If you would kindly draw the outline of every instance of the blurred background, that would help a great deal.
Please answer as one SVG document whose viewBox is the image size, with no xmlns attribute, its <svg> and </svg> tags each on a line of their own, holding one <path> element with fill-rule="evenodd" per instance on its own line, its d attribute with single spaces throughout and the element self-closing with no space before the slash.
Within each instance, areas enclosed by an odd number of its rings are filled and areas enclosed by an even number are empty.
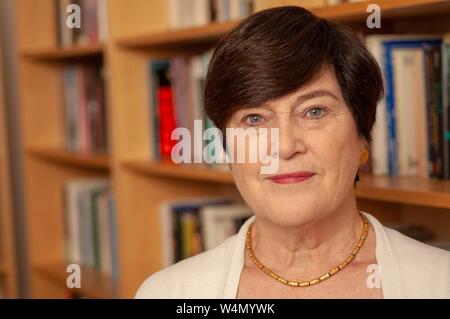
<svg viewBox="0 0 450 319">
<path fill-rule="evenodd" d="M 169 136 L 175 127 L 194 128 L 194 120 L 202 120 L 202 130 L 215 126 L 203 112 L 203 91 L 205 75 L 215 44 L 244 17 L 270 7 L 288 5 L 304 6 L 319 16 L 344 23 L 354 30 L 377 60 L 384 75 L 386 95 L 379 105 L 369 161 L 361 171 L 361 178 L 356 187 L 359 209 L 371 213 L 386 225 L 420 241 L 450 250 L 450 68 L 450 0 L 382 0 L 376 1 L 292 0 L 0 0 L 0 298 L 131 298 L 147 276 L 175 262 L 214 247 L 237 231 L 242 222 L 252 214 L 236 190 L 227 164 L 206 163 L 175 165 L 169 157 L 174 143 Z"/>
</svg>

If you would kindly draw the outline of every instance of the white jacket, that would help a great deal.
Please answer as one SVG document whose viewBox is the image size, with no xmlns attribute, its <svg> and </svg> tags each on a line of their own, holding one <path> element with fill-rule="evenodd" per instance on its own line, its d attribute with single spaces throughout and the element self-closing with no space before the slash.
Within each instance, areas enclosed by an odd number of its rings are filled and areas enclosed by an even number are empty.
<svg viewBox="0 0 450 319">
<path fill-rule="evenodd" d="M 406 236 L 395 230 L 385 227 L 374 217 L 367 213 L 363 212 L 375 230 L 376 240 L 376 258 L 380 270 L 381 282 L 384 298 L 450 298 L 450 252 L 427 245 Z M 203 299 L 216 298 L 225 298 L 232 299 L 236 298 L 241 273 L 244 265 L 245 243 L 247 229 L 255 216 L 246 221 L 237 234 L 229 238 L 217 248 L 179 262 L 152 275 L 143 282 L 134 298 L 178 298 L 182 299 L 195 298 Z"/>
</svg>

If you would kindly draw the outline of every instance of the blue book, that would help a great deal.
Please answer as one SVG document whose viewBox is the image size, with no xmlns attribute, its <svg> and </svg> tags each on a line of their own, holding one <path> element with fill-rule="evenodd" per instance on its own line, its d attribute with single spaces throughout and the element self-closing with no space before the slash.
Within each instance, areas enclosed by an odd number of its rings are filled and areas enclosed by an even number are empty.
<svg viewBox="0 0 450 319">
<path fill-rule="evenodd" d="M 431 38 L 429 39 L 422 39 L 388 40 L 383 42 L 384 55 L 385 59 L 386 85 L 385 91 L 386 93 L 386 103 L 389 143 L 388 147 L 389 153 L 389 176 L 398 176 L 398 160 L 397 145 L 396 126 L 395 103 L 395 98 L 394 77 L 392 61 L 392 50 L 398 48 L 423 48 L 425 51 L 431 47 L 440 47 L 442 43 L 441 38 Z"/>
</svg>

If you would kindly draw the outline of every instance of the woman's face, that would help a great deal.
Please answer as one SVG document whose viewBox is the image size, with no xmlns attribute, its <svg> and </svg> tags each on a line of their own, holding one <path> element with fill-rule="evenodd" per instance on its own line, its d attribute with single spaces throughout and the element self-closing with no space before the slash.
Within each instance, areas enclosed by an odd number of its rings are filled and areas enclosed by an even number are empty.
<svg viewBox="0 0 450 319">
<path fill-rule="evenodd" d="M 365 140 L 359 136 L 353 117 L 344 100 L 332 66 L 328 67 L 312 81 L 295 92 L 291 94 L 254 108 L 241 109 L 235 112 L 229 121 L 227 127 L 234 128 L 279 128 L 278 171 L 272 174 L 260 174 L 261 166 L 268 165 L 258 161 L 254 163 L 232 163 L 231 167 L 235 182 L 242 196 L 255 214 L 281 226 L 300 226 L 323 217 L 337 209 L 344 201 L 353 199 L 353 186 L 359 163 L 359 155 L 365 144 Z M 314 174 L 307 179 L 277 177 L 277 175 L 307 171 Z M 233 152 L 244 151 L 248 155 L 250 142 L 238 151 L 239 144 L 233 148 Z M 248 140 L 253 138 L 250 134 Z"/>
</svg>

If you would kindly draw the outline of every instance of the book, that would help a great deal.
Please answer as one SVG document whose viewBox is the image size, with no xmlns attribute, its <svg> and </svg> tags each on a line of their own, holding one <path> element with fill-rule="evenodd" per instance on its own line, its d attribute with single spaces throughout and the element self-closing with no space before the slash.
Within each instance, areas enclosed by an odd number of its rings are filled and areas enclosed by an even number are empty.
<svg viewBox="0 0 450 319">
<path fill-rule="evenodd" d="M 150 103 L 151 107 L 152 127 L 150 133 L 153 138 L 152 141 L 152 151 L 153 159 L 157 161 L 161 159 L 160 150 L 160 129 L 159 98 L 160 74 L 168 72 L 170 67 L 170 62 L 167 60 L 160 60 L 154 59 L 149 62 L 149 73 L 150 93 L 151 99 Z"/>
<path fill-rule="evenodd" d="M 107 23 L 107 0 L 54 0 L 58 41 L 61 46 L 86 45 L 104 42 L 108 38 Z M 78 6 L 79 10 L 74 9 L 69 5 L 74 5 Z M 79 22 L 79 26 L 73 25 L 75 21 Z"/>
<path fill-rule="evenodd" d="M 62 96 L 62 102 L 64 110 L 64 122 L 65 130 L 66 148 L 71 151 L 85 153 L 108 153 L 106 107 L 104 90 L 103 69 L 101 65 L 91 64 L 74 64 L 63 67 Z"/>
<path fill-rule="evenodd" d="M 423 48 L 427 46 L 441 46 L 441 39 L 437 38 L 435 39 L 420 39 L 390 40 L 383 42 L 385 58 L 386 80 L 387 80 L 386 87 L 386 99 L 388 119 L 389 149 L 389 176 L 399 176 L 398 157 L 397 130 L 396 125 L 395 97 L 393 67 L 392 54 L 393 48 Z M 428 152 L 430 157 L 432 150 Z"/>
<path fill-rule="evenodd" d="M 173 146 L 179 142 L 175 136 L 172 140 L 172 132 L 177 128 L 184 128 L 189 132 L 192 151 L 186 155 L 191 163 L 203 163 L 204 148 L 212 139 L 203 140 L 203 136 L 196 136 L 201 138 L 200 142 L 194 139 L 196 132 L 215 126 L 209 119 L 208 123 L 204 108 L 204 94 L 205 80 L 209 62 L 212 56 L 212 50 L 200 54 L 187 57 L 183 56 L 174 56 L 169 59 L 150 59 L 149 64 L 150 112 L 152 119 L 151 137 L 152 142 L 151 149 L 153 161 L 166 161 L 170 159 Z M 216 168 L 221 167 L 211 162 L 211 167 Z"/>
<path fill-rule="evenodd" d="M 204 250 L 204 245 L 202 235 L 202 226 L 199 214 L 200 209 L 204 206 L 224 205 L 232 203 L 231 199 L 227 197 L 209 197 L 204 198 L 189 198 L 163 202 L 161 206 L 161 215 L 163 234 L 163 239 L 162 243 L 163 247 L 164 263 L 167 266 L 183 259 L 194 255 Z"/>
<path fill-rule="evenodd" d="M 425 85 L 425 74 L 424 53 L 421 48 L 406 49 L 400 48 L 393 50 L 394 74 L 394 81 L 396 92 L 395 96 L 397 136 L 397 140 L 399 159 L 399 175 L 404 176 L 415 176 L 428 177 L 428 152 L 427 133 Z"/>
<path fill-rule="evenodd" d="M 225 205 L 203 206 L 200 210 L 200 218 L 202 226 L 202 233 L 204 244 L 204 249 L 209 250 L 215 248 L 228 238 L 237 233 L 244 222 L 253 215 L 251 209 L 245 204 L 231 204 Z"/>
<path fill-rule="evenodd" d="M 377 117 L 372 131 L 373 141 L 371 148 L 371 173 L 375 175 L 434 177 L 444 178 L 445 165 L 449 166 L 449 146 L 445 135 L 448 124 L 448 113 L 446 107 L 445 97 L 447 90 L 445 86 L 443 75 L 445 68 L 445 62 L 443 58 L 444 47 L 441 35 L 420 35 L 409 34 L 405 35 L 371 35 L 366 37 L 365 42 L 368 49 L 373 55 L 382 70 L 385 87 L 385 96 L 380 102 L 377 109 Z"/>
<path fill-rule="evenodd" d="M 239 20 L 249 15 L 254 12 L 254 0 L 168 0 L 168 13 L 169 29 L 176 30 L 186 28 L 201 27 L 216 22 L 222 23 L 231 20 Z"/>
<path fill-rule="evenodd" d="M 443 141 L 443 155 L 444 159 L 443 164 L 443 174 L 445 179 L 450 179 L 450 114 L 449 110 L 450 104 L 450 33 L 444 36 L 442 47 L 442 119 Z"/>
<path fill-rule="evenodd" d="M 83 178 L 68 180 L 64 186 L 64 195 L 65 211 L 64 218 L 66 245 L 66 259 L 69 264 L 74 263 L 80 265 L 84 265 L 100 271 L 111 276 L 116 280 L 118 279 L 118 257 L 116 231 L 115 208 L 113 205 L 113 194 L 110 188 L 110 183 L 108 178 L 98 177 L 100 178 Z"/>
</svg>

